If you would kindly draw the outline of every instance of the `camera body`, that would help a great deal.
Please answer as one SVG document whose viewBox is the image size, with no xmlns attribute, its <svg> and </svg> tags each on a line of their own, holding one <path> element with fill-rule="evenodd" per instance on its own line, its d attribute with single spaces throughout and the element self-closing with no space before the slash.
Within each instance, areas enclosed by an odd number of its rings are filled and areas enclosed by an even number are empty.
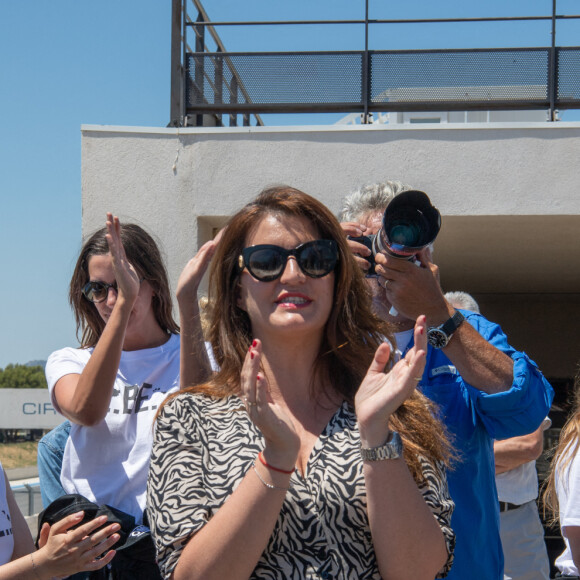
<svg viewBox="0 0 580 580">
<path fill-rule="evenodd" d="M 357 237 L 348 236 L 348 239 L 355 241 L 364 245 L 371 250 L 371 255 L 363 257 L 369 262 L 370 266 L 367 271 L 366 269 L 365 275 L 368 277 L 376 275 L 375 267 L 376 263 L 375 257 L 377 252 L 376 243 L 377 234 L 370 235 Z"/>
<path fill-rule="evenodd" d="M 348 238 L 363 244 L 371 250 L 371 256 L 365 257 L 371 265 L 366 274 L 370 276 L 376 275 L 375 268 L 376 264 L 375 257 L 377 253 L 382 252 L 399 259 L 413 260 L 416 254 L 435 240 L 441 227 L 441 216 L 439 211 L 432 205 L 428 196 L 423 192 L 416 190 L 408 190 L 394 197 L 385 210 L 380 230 L 374 235 Z"/>
</svg>

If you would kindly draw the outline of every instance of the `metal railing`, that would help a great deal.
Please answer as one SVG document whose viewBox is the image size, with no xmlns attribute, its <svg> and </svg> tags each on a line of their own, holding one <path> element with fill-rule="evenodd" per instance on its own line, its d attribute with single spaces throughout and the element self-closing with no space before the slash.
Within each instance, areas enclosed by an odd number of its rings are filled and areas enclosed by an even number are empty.
<svg viewBox="0 0 580 580">
<path fill-rule="evenodd" d="M 580 46 L 555 46 L 557 20 L 580 19 L 580 15 L 557 15 L 556 0 L 552 0 L 552 15 L 544 16 L 395 20 L 369 19 L 369 0 L 365 0 L 365 20 L 309 20 L 296 21 L 210 22 L 200 0 L 174 0 L 171 125 L 224 125 L 224 115 L 229 115 L 229 125 L 237 125 L 237 115 L 243 115 L 243 125 L 249 125 L 253 115 L 256 124 L 263 124 L 260 114 L 283 113 L 359 112 L 366 123 L 371 112 L 410 111 L 446 111 L 547 109 L 551 120 L 556 120 L 557 109 L 580 108 Z M 369 50 L 369 27 L 387 24 L 513 22 L 518 21 L 551 21 L 551 47 L 416 50 Z M 251 52 L 228 52 L 216 31 L 216 27 L 245 26 L 305 26 L 313 25 L 364 25 L 364 49 L 353 51 Z M 198 12 L 194 21 L 187 12 L 191 4 Z M 193 33 L 195 41 L 193 50 L 188 43 L 188 37 Z M 208 40 L 216 46 L 208 48 Z"/>
<path fill-rule="evenodd" d="M 40 512 L 43 508 L 41 499 L 40 486 L 39 482 L 26 482 L 11 486 L 13 492 L 16 500 L 24 516 L 31 516 Z"/>
<path fill-rule="evenodd" d="M 192 0 L 198 14 L 195 22 L 189 17 L 188 0 L 172 0 L 172 48 L 171 55 L 172 63 L 171 86 L 171 126 L 180 126 L 191 124 L 199 126 L 206 124 L 202 111 L 196 111 L 190 106 L 190 94 L 194 94 L 198 101 L 205 102 L 204 94 L 212 94 L 212 101 L 218 104 L 218 109 L 211 111 L 213 115 L 211 125 L 223 125 L 219 107 L 224 101 L 224 92 L 226 102 L 236 103 L 240 101 L 249 105 L 251 101 L 243 82 L 232 63 L 225 47 L 211 23 L 200 0 Z M 205 70 L 205 61 L 203 57 L 191 64 L 190 57 L 194 54 L 210 54 L 206 42 L 206 29 L 217 49 L 210 63 L 214 72 L 213 79 Z M 230 115 L 229 124 L 233 126 L 237 125 L 237 114 L 233 111 L 228 111 Z M 193 28 L 195 50 L 188 44 L 188 32 Z M 249 126 L 251 119 L 250 111 L 243 114 L 243 126 Z M 259 114 L 253 114 L 257 125 L 264 125 Z M 207 84 L 209 91 L 204 88 Z"/>
</svg>

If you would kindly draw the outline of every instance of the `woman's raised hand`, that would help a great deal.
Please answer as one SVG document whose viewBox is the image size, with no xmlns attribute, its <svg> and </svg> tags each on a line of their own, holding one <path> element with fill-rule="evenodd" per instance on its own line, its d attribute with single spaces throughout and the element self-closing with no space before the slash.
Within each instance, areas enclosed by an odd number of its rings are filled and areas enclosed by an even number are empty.
<svg viewBox="0 0 580 580">
<path fill-rule="evenodd" d="M 202 245 L 195 256 L 189 260 L 182 272 L 177 283 L 176 296 L 181 307 L 194 303 L 197 304 L 197 294 L 200 283 L 216 250 L 224 230 L 220 230 L 213 240 L 211 240 Z"/>
<path fill-rule="evenodd" d="M 390 416 L 413 392 L 421 379 L 425 365 L 427 345 L 426 328 L 426 317 L 422 314 L 417 320 L 414 330 L 414 345 L 401 360 L 397 362 L 389 372 L 385 374 L 384 370 L 390 356 L 390 346 L 386 343 L 381 344 L 377 350 L 373 361 L 357 392 L 355 399 L 355 408 L 361 436 L 361 441 L 365 447 L 374 447 L 384 444 L 389 431 L 388 422 Z"/>
<path fill-rule="evenodd" d="M 70 529 L 83 519 L 83 511 L 61 519 L 50 527 L 46 522 L 41 530 L 39 540 L 40 549 L 32 555 L 36 567 L 43 572 L 44 576 L 65 577 L 80 571 L 92 571 L 100 569 L 107 565 L 112 559 L 116 552 L 109 549 L 121 538 L 117 532 L 121 526 L 117 523 L 98 529 L 106 524 L 107 516 L 101 516 L 90 521 L 75 529 Z M 103 557 L 98 559 L 103 553 Z"/>
<path fill-rule="evenodd" d="M 105 237 L 107 241 L 112 259 L 112 263 L 119 295 L 131 302 L 135 301 L 139 293 L 141 281 L 137 272 L 132 264 L 128 260 L 121 239 L 121 228 L 119 218 L 107 212 L 107 219 L 106 223 L 107 233 Z"/>
<path fill-rule="evenodd" d="M 269 391 L 267 380 L 260 370 L 260 362 L 262 351 L 261 340 L 255 339 L 250 347 L 243 365 L 241 375 L 241 397 L 252 421 L 261 431 L 266 441 L 264 453 L 272 463 L 281 467 L 293 468 L 300 446 L 300 441 L 291 419 L 272 398 Z"/>
</svg>

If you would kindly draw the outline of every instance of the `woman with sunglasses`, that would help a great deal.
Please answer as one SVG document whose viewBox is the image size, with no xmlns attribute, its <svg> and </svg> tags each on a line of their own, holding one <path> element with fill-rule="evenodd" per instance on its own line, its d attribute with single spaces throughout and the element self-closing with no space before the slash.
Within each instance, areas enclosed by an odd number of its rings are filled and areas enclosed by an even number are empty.
<svg viewBox="0 0 580 580">
<path fill-rule="evenodd" d="M 47 380 L 54 408 L 71 421 L 72 427 L 64 452 L 60 480 L 66 493 L 77 493 L 100 505 L 106 504 L 133 516 L 138 525 L 142 522 L 145 505 L 146 484 L 152 441 L 152 425 L 155 413 L 167 394 L 180 388 L 180 344 L 179 329 L 172 316 L 172 304 L 166 271 L 158 247 L 150 235 L 136 224 L 121 225 L 117 217 L 107 214 L 106 226 L 91 236 L 83 246 L 71 280 L 69 298 L 77 323 L 77 334 L 81 334 L 81 348 L 63 348 L 49 356 L 46 368 Z M 199 378 L 205 378 L 207 369 L 199 365 Z M 188 305 L 185 313 L 190 314 L 197 305 Z M 196 353 L 201 361 L 208 355 Z"/>
<path fill-rule="evenodd" d="M 231 219 L 218 246 L 211 271 L 209 335 L 220 370 L 209 382 L 171 396 L 164 404 L 157 418 L 148 487 L 151 524 L 162 576 L 173 579 L 302 578 L 429 578 L 445 574 L 451 563 L 454 537 L 449 525 L 453 504 L 448 495 L 443 467 L 451 454 L 446 438 L 427 401 L 415 390 L 425 359 L 425 319 L 420 316 L 415 331 L 416 346 L 387 375 L 382 371 L 393 359 L 383 337 L 392 335 L 371 313 L 370 298 L 336 219 L 322 203 L 293 188 L 283 186 L 266 190 Z"/>
</svg>

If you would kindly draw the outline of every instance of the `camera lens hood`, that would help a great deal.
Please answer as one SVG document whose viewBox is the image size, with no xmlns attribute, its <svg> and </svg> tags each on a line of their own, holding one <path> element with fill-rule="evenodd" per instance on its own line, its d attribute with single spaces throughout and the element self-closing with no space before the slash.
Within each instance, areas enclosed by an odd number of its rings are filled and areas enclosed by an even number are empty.
<svg viewBox="0 0 580 580">
<path fill-rule="evenodd" d="M 387 252 L 404 257 L 412 256 L 435 240 L 441 227 L 441 214 L 431 203 L 429 198 L 424 192 L 417 190 L 409 190 L 399 194 L 390 202 L 384 213 L 381 231 L 381 244 Z"/>
</svg>

